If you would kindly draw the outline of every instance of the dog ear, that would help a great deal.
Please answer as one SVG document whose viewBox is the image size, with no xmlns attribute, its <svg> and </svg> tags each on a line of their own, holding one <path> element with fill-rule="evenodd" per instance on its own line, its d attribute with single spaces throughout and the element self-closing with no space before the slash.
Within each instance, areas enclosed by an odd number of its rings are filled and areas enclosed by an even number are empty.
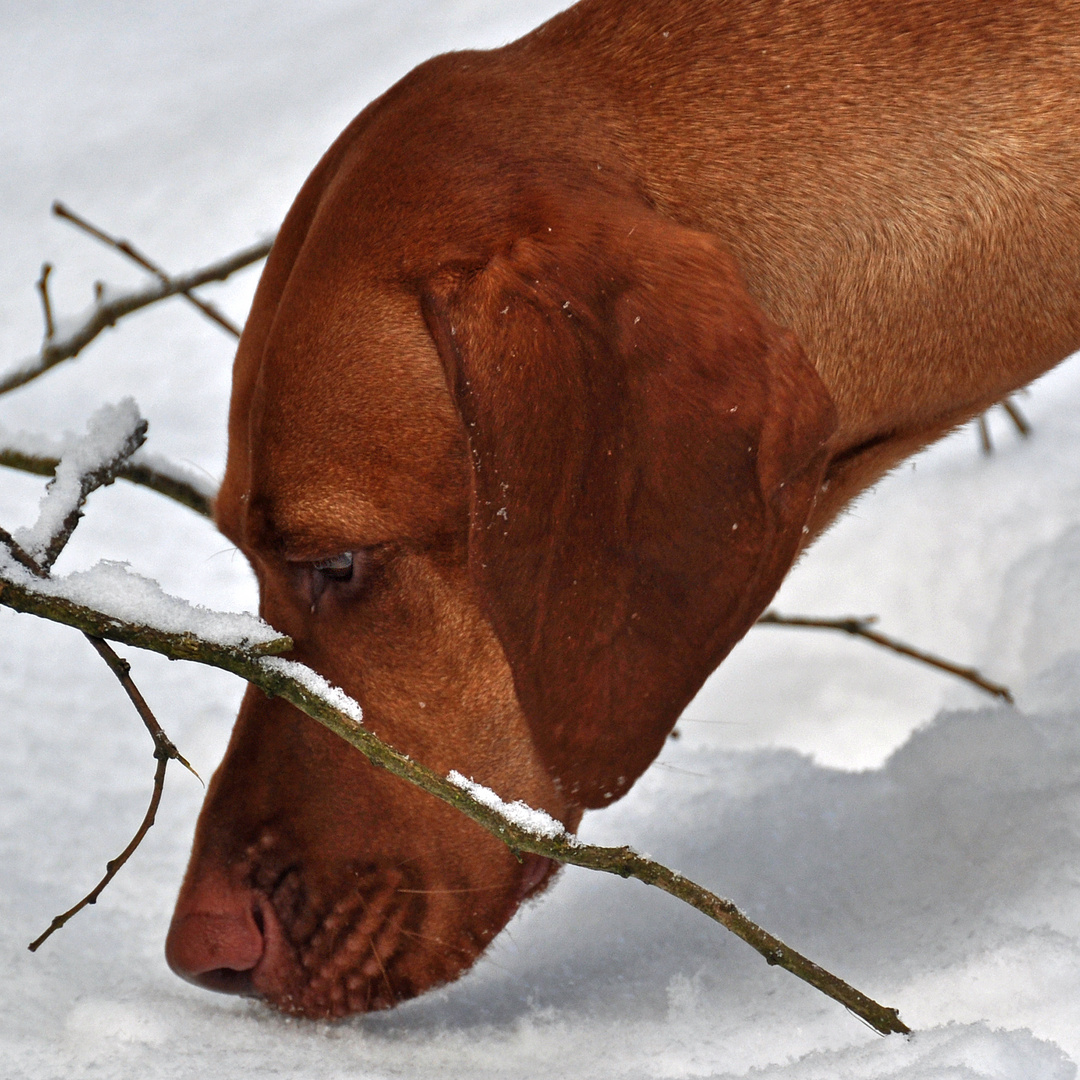
<svg viewBox="0 0 1080 1080">
<path fill-rule="evenodd" d="M 770 600 L 797 553 L 825 468 L 824 443 L 836 424 L 831 398 L 793 336 L 772 325 L 746 291 L 733 261 L 711 236 L 672 224 L 649 211 L 587 207 L 576 214 L 545 212 L 545 224 L 479 269 L 447 271 L 429 283 L 421 302 L 461 414 L 473 459 L 469 568 L 513 670 L 517 691 L 539 752 L 571 801 L 589 807 L 605 805 L 623 793 L 652 760 L 684 707 Z"/>
</svg>

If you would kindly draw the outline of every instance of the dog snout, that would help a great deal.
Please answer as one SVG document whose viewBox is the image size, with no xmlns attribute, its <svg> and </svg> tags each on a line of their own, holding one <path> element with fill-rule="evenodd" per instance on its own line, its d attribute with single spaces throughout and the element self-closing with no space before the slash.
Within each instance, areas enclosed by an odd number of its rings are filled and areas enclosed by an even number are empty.
<svg viewBox="0 0 1080 1080">
<path fill-rule="evenodd" d="M 186 980 L 209 990 L 246 996 L 256 996 L 252 974 L 266 954 L 265 916 L 262 904 L 253 890 L 208 882 L 182 899 L 175 912 L 166 941 L 166 960 L 172 970 Z"/>
</svg>

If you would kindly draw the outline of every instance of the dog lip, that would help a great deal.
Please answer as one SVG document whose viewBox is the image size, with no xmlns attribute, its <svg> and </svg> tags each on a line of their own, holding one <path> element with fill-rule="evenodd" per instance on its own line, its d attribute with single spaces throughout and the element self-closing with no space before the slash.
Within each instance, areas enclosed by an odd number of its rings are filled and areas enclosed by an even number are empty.
<svg viewBox="0 0 1080 1080">
<path fill-rule="evenodd" d="M 517 892 L 517 902 L 521 903 L 538 891 L 545 885 L 553 872 L 558 868 L 559 864 L 553 860 L 546 857 L 533 854 L 529 854 L 525 856 L 523 869 Z"/>
<path fill-rule="evenodd" d="M 257 962 L 247 974 L 249 978 L 249 990 L 244 996 L 261 998 L 276 1003 L 283 987 L 289 985 L 296 966 L 296 957 L 271 899 L 260 894 L 258 898 L 255 915 L 263 937 L 263 951 Z"/>
</svg>

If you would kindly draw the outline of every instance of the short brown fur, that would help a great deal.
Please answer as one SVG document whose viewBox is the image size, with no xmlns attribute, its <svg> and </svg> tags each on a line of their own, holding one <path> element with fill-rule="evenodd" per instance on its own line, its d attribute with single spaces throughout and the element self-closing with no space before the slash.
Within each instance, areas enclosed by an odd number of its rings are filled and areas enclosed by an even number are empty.
<svg viewBox="0 0 1080 1080">
<path fill-rule="evenodd" d="M 766 606 L 795 557 L 854 497 L 904 457 L 983 410 L 1080 347 L 1080 51 L 1080 4 L 1055 0 L 723 0 L 587 0 L 496 52 L 447 54 L 422 65 L 365 110 L 335 143 L 300 193 L 270 257 L 236 358 L 227 468 L 217 520 L 256 568 L 265 618 L 297 641 L 296 655 L 358 699 L 373 730 L 435 768 L 459 771 L 576 826 L 583 811 L 621 796 L 652 760 L 684 705 Z M 463 972 L 552 868 L 534 860 L 522 865 L 475 826 L 366 762 L 307 718 L 250 692 L 206 802 L 166 951 L 173 968 L 208 987 L 258 993 L 285 1010 L 318 1017 L 387 1006 Z M 340 582 L 312 564 L 355 552 L 353 579 Z"/>
</svg>

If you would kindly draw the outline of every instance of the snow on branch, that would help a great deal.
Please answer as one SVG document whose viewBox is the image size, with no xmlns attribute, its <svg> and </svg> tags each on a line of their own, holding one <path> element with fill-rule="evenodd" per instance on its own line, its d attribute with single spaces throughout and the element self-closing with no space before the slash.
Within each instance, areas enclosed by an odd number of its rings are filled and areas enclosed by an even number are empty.
<svg viewBox="0 0 1080 1080">
<path fill-rule="evenodd" d="M 455 807 L 513 850 L 639 880 L 663 890 L 703 912 L 751 945 L 772 965 L 781 966 L 851 1010 L 882 1034 L 908 1032 L 896 1010 L 878 1003 L 792 949 L 747 918 L 734 904 L 628 847 L 604 847 L 582 843 L 545 814 L 521 803 L 506 803 L 493 792 L 457 774 L 446 778 L 386 744 L 364 726 L 360 705 L 306 666 L 268 653 L 285 651 L 292 643 L 266 627 L 262 635 L 251 635 L 239 642 L 222 629 L 237 617 L 203 612 L 186 624 L 172 621 L 164 628 L 157 604 L 142 610 L 136 597 L 131 604 L 134 617 L 130 622 L 75 598 L 79 591 L 70 589 L 72 576 L 57 583 L 40 581 L 9 559 L 0 561 L 0 604 L 74 626 L 90 634 L 150 649 L 172 658 L 193 660 L 233 672 L 272 695 L 283 698 L 350 743 L 373 762 Z M 167 598 L 174 611 L 185 602 Z"/>
<path fill-rule="evenodd" d="M 18 606 L 20 595 L 73 608 L 87 595 L 108 605 L 121 602 L 110 623 L 134 602 L 140 611 L 152 612 L 159 631 L 180 619 L 181 629 L 190 632 L 188 613 L 196 610 L 163 594 L 156 584 L 131 574 L 124 568 L 110 563 L 59 583 L 50 578 L 50 567 L 69 540 L 82 515 L 82 508 L 89 493 L 114 480 L 118 471 L 145 440 L 147 424 L 130 398 L 116 406 L 102 406 L 91 418 L 86 436 L 71 442 L 56 465 L 54 476 L 47 487 L 35 526 L 12 535 L 0 528 L 0 572 L 7 570 L 8 583 L 0 582 L 0 593 L 7 592 L 10 606 Z M 156 819 L 168 763 L 173 759 L 195 772 L 170 740 L 130 676 L 130 667 L 91 625 L 81 627 L 85 636 L 119 681 L 153 739 L 156 765 L 150 802 L 139 828 L 124 850 L 107 864 L 105 873 L 95 887 L 72 907 L 54 918 L 43 933 L 28 947 L 33 952 L 85 906 L 92 904 L 139 845 Z M 259 624 L 253 636 L 266 639 L 273 633 Z M 43 287 L 47 321 L 49 317 L 47 295 Z"/>
<path fill-rule="evenodd" d="M 154 284 L 139 290 L 112 294 L 102 286 L 98 287 L 94 302 L 81 316 L 60 321 L 56 319 L 48 299 L 46 270 L 39 283 L 46 314 L 45 340 L 39 353 L 26 359 L 0 378 L 0 394 L 6 393 L 33 380 L 63 361 L 75 357 L 103 331 L 128 314 L 176 295 L 187 295 L 199 285 L 224 280 L 239 270 L 265 257 L 270 249 L 273 240 L 266 240 L 194 271 L 173 277 L 160 276 Z"/>
<path fill-rule="evenodd" d="M 19 546 L 46 574 L 66 544 L 82 515 L 82 507 L 91 492 L 114 481 L 118 469 L 145 440 L 148 424 L 140 415 L 132 398 L 125 398 L 116 406 L 104 405 L 90 417 L 87 434 L 72 444 L 63 455 L 40 503 L 38 519 L 34 526 L 19 530 L 13 537 Z"/>
<path fill-rule="evenodd" d="M 217 485 L 210 477 L 191 466 L 172 461 L 163 455 L 147 450 L 145 446 L 135 451 L 117 470 L 116 477 L 153 490 L 207 517 L 212 516 L 212 503 L 217 491 Z M 55 474 L 60 459 L 75 441 L 75 436 L 69 434 L 59 439 L 35 433 L 13 432 L 0 425 L 0 466 L 49 477 Z"/>
</svg>

